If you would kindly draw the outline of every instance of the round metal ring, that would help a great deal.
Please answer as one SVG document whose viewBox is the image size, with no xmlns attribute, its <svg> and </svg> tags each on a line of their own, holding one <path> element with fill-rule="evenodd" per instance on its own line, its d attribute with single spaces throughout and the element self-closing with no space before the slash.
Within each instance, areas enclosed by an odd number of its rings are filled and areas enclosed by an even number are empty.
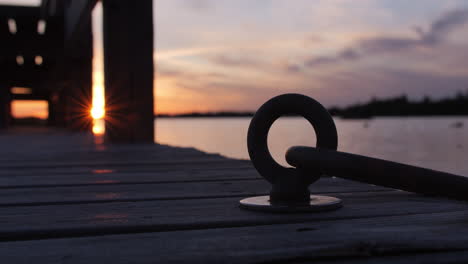
<svg viewBox="0 0 468 264">
<path fill-rule="evenodd" d="M 305 175 L 297 169 L 283 167 L 274 160 L 269 151 L 267 141 L 268 133 L 273 123 L 282 116 L 289 115 L 298 115 L 304 117 L 313 126 L 316 136 L 316 144 L 317 148 L 337 149 L 338 139 L 336 127 L 331 116 L 325 108 L 317 101 L 309 97 L 298 94 L 284 94 L 271 99 L 261 106 L 255 114 L 249 126 L 247 139 L 249 156 L 254 166 L 259 173 L 263 177 L 271 183 L 273 187 L 269 197 L 271 201 L 287 202 L 297 200 L 297 201 L 308 202 L 310 194 L 307 187 L 312 183 L 320 178 L 320 173 L 313 175 Z"/>
</svg>

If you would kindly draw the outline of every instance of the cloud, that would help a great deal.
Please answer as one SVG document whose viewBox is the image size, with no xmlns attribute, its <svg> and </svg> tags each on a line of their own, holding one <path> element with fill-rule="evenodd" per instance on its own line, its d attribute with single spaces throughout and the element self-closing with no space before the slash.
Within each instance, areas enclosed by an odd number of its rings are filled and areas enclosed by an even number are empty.
<svg viewBox="0 0 468 264">
<path fill-rule="evenodd" d="M 186 80 L 193 82 L 194 81 L 201 81 L 215 79 L 227 79 L 230 77 L 222 73 L 214 72 L 207 72 L 197 73 L 187 70 L 176 69 L 169 67 L 164 64 L 158 64 L 156 68 L 156 76 L 157 80 L 160 79 Z"/>
<path fill-rule="evenodd" d="M 421 40 L 417 39 L 406 38 L 392 37 L 377 37 L 379 38 L 367 39 L 361 40 L 358 48 L 366 55 L 372 55 L 385 53 L 396 52 L 409 49 L 414 48 L 422 44 Z"/>
<path fill-rule="evenodd" d="M 222 55 L 215 55 L 217 56 L 212 56 L 210 57 L 210 61 L 214 63 L 222 66 L 233 67 L 255 67 L 260 65 L 261 64 L 259 61 L 249 58 L 236 56 L 236 57 L 232 56 Z"/>
<path fill-rule="evenodd" d="M 192 9 L 198 11 L 205 11 L 209 9 L 213 6 L 213 4 L 211 0 L 186 0 L 185 2 L 186 6 L 187 6 Z"/>
<path fill-rule="evenodd" d="M 315 57 L 308 60 L 305 63 L 306 66 L 311 67 L 318 66 L 326 64 L 330 64 L 345 61 L 351 61 L 359 59 L 362 56 L 353 48 L 347 48 L 342 50 L 335 56 L 329 56 L 331 57 L 325 56 Z"/>
<path fill-rule="evenodd" d="M 286 64 L 285 70 L 289 73 L 297 73 L 301 71 L 301 67 L 299 65 L 295 64 L 288 64 L 287 66 Z"/>
<path fill-rule="evenodd" d="M 356 60 L 364 57 L 411 50 L 418 47 L 429 47 L 434 46 L 443 42 L 451 32 L 468 22 L 468 9 L 449 11 L 443 15 L 432 23 L 426 32 L 420 27 L 413 28 L 417 36 L 411 37 L 404 37 L 382 36 L 358 40 L 354 45 L 345 48 L 339 51 L 334 56 L 320 56 L 307 59 L 304 63 L 306 67 L 313 67 L 328 64 L 333 64 Z"/>
<path fill-rule="evenodd" d="M 367 69 L 367 71 L 340 71 L 339 73 L 318 77 L 311 77 L 310 81 L 305 80 L 300 92 L 313 97 L 328 107 L 331 106 L 343 106 L 360 102 L 364 102 L 369 100 L 373 97 L 391 97 L 405 94 L 412 99 L 419 99 L 426 95 L 435 98 L 443 98 L 451 95 L 455 95 L 458 91 L 467 91 L 468 78 L 467 74 L 452 75 L 434 74 L 433 72 L 421 71 L 413 71 L 383 68 Z M 326 87 L 326 92 L 320 91 L 315 87 L 310 85 L 315 82 L 320 87 Z"/>
<path fill-rule="evenodd" d="M 468 88 L 468 54 L 461 26 L 468 22 L 468 10 L 460 9 L 448 12 L 418 27 L 409 28 L 410 31 L 401 34 L 381 32 L 377 35 L 369 35 L 370 29 L 382 28 L 381 24 L 370 27 L 357 26 L 347 27 L 346 23 L 341 23 L 338 31 L 329 31 L 313 30 L 324 34 L 304 39 L 312 25 L 305 24 L 305 28 L 291 35 L 277 32 L 270 38 L 260 40 L 251 38 L 258 32 L 245 27 L 231 27 L 220 35 L 211 25 L 218 25 L 210 21 L 210 31 L 190 30 L 197 34 L 188 38 L 183 34 L 177 34 L 189 44 L 173 47 L 169 50 L 159 50 L 157 56 L 157 83 L 156 87 L 159 111 L 166 112 L 213 111 L 226 110 L 254 110 L 271 97 L 287 92 L 303 93 L 315 98 L 327 106 L 352 104 L 359 101 L 364 102 L 375 96 L 384 97 L 406 94 L 411 98 L 420 98 L 427 94 L 432 97 L 444 97 Z M 333 52 L 328 56 L 309 57 L 311 49 Z M 393 30 L 401 30 L 401 24 L 407 22 L 391 20 L 391 25 L 384 24 L 383 29 L 390 25 Z M 222 34 L 226 32 L 239 39 L 246 38 L 245 42 L 236 42 Z M 188 42 L 204 38 L 211 40 L 206 42 Z M 185 10 L 190 14 L 201 15 L 192 10 Z M 371 23 L 364 17 L 365 26 Z M 221 10 L 223 5 L 216 5 Z M 318 70 L 307 70 L 314 67 Z M 356 33 L 364 33 L 356 37 Z"/>
<path fill-rule="evenodd" d="M 426 44 L 433 44 L 437 43 L 441 41 L 450 33 L 459 26 L 465 24 L 468 20 L 468 10 L 463 9 L 461 10 L 456 10 L 448 12 L 440 18 L 434 22 L 432 24 L 430 29 L 427 33 L 423 35 L 422 42 Z"/>
</svg>

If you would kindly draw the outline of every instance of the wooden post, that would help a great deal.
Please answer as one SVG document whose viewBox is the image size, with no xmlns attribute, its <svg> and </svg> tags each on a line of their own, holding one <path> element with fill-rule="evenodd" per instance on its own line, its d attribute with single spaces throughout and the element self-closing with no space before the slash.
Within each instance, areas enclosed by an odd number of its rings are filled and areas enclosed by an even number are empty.
<svg viewBox="0 0 468 264">
<path fill-rule="evenodd" d="M 74 45 L 73 49 L 66 61 L 66 65 L 69 71 L 69 78 L 63 91 L 62 90 L 60 100 L 66 102 L 64 113 L 66 116 L 67 127 L 74 130 L 90 131 L 91 127 L 91 123 L 90 111 L 92 100 L 92 70 L 93 42 L 91 18 L 90 16 L 83 27 L 80 37 Z"/>
<path fill-rule="evenodd" d="M 2 86 L 0 88 L 0 129 L 9 127 L 11 119 L 11 97 L 10 92 L 8 87 Z"/>
<path fill-rule="evenodd" d="M 147 142 L 154 142 L 153 77 L 153 14 L 152 0 L 103 0 L 104 54 L 106 101 L 106 142 L 126 142 L 130 143 Z"/>
<path fill-rule="evenodd" d="M 65 113 L 67 103 L 65 102 L 66 98 L 64 98 L 61 92 L 55 91 L 49 95 L 48 100 L 48 125 L 51 126 L 65 128 L 67 124 L 66 123 L 66 111 Z"/>
<path fill-rule="evenodd" d="M 48 101 L 48 112 L 47 125 L 50 126 L 58 126 L 57 121 L 57 114 L 58 116 L 57 107 L 57 102 L 51 98 L 49 98 Z"/>
</svg>

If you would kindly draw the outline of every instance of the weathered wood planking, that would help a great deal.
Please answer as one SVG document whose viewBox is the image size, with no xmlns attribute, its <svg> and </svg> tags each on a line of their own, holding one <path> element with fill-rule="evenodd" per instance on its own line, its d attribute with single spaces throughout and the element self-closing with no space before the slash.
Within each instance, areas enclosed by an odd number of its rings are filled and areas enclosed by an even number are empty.
<svg viewBox="0 0 468 264">
<path fill-rule="evenodd" d="M 260 263 L 338 263 L 465 263 L 468 259 L 468 210 L 458 212 L 375 217 L 369 218 L 319 221 L 297 224 L 272 225 L 179 231 L 107 236 L 0 243 L 0 254 L 7 263 L 27 263 L 34 255 L 34 261 L 40 263 L 89 263 L 94 262 L 109 263 Z"/>
<path fill-rule="evenodd" d="M 161 168 L 157 167 L 153 168 L 146 168 L 146 170 L 123 170 L 95 169 L 83 171 L 48 171 L 35 172 L 27 171 L 28 175 L 8 173 L 4 175 L 0 175 L 0 188 L 22 188 L 64 186 L 91 185 L 106 184 L 130 184 L 153 183 L 188 182 L 217 181 L 261 179 L 251 167 L 239 168 L 232 166 L 211 168 L 197 167 L 183 169 L 181 165 Z M 33 175 L 29 175 L 31 173 L 37 173 Z"/>
<path fill-rule="evenodd" d="M 252 168 L 248 167 L 244 169 L 232 167 L 218 168 L 213 169 L 201 168 L 183 169 L 173 166 L 172 169 L 167 167 L 163 170 L 151 169 L 151 168 L 146 171 L 129 171 L 101 169 L 89 170 L 87 173 L 78 171 L 74 173 L 64 171 L 63 173 L 54 173 L 47 171 L 33 175 L 11 174 L 0 175 L 0 188 L 27 188 L 40 187 L 97 185 L 124 184 L 161 183 L 184 182 L 220 181 L 235 180 L 246 180 L 261 179 Z"/>
<path fill-rule="evenodd" d="M 26 161 L 23 166 L 20 162 L 8 162 L 5 164 L 0 164 L 3 172 L 10 170 L 24 170 L 47 169 L 66 168 L 71 171 L 74 168 L 92 168 L 107 167 L 111 168 L 134 167 L 137 169 L 140 167 L 158 167 L 166 165 L 183 165 L 183 163 L 190 163 L 188 164 L 196 163 L 207 164 L 214 167 L 220 164 L 227 164 L 232 165 L 232 163 L 220 157 L 213 157 L 205 156 L 207 157 L 185 158 L 177 158 L 169 160 L 156 161 L 152 160 L 148 161 L 142 160 L 131 162 L 122 162 L 117 160 L 111 161 L 84 161 L 81 163 L 76 161 L 72 162 L 41 161 L 37 162 L 30 162 Z"/>
<path fill-rule="evenodd" d="M 468 210 L 468 205 L 465 203 L 424 197 L 397 191 L 382 192 L 334 194 L 338 197 L 345 199 L 345 207 L 337 211 L 312 214 L 296 214 L 288 215 L 257 213 L 238 209 L 238 198 L 184 199 L 149 201 L 84 204 L 78 204 L 20 207 L 4 207 L 0 216 L 0 240 L 31 239 L 58 237 L 85 236 L 122 233 L 168 231 L 190 229 L 201 229 L 278 224 L 294 223 L 324 220 L 330 220 L 366 218 L 385 216 L 445 212 Z"/>
<path fill-rule="evenodd" d="M 313 193 L 328 193 L 343 199 L 345 207 L 336 211 L 311 214 L 297 214 L 287 215 L 259 213 L 238 209 L 238 200 L 244 197 L 269 193 L 269 184 L 259 177 L 248 161 L 229 160 L 217 155 L 205 154 L 192 149 L 153 145 L 116 145 L 97 148 L 90 137 L 82 134 L 52 133 L 39 134 L 28 139 L 28 134 L 9 135 L 0 133 L 0 143 L 6 146 L 0 154 L 0 253 L 4 263 L 90 263 L 94 262 L 133 263 L 285 263 L 344 263 L 376 262 L 381 263 L 433 261 L 443 263 L 447 260 L 465 262 L 468 258 L 468 203 L 429 197 L 338 179 L 325 177 L 310 187 Z M 15 144 L 17 148 L 11 153 L 4 150 L 14 149 Z"/>
<path fill-rule="evenodd" d="M 241 197 L 263 195 L 267 195 L 272 187 L 266 181 L 258 179 L 234 179 L 232 180 L 177 181 L 167 182 L 149 182 L 126 184 L 109 184 L 105 181 L 97 184 L 82 186 L 65 186 L 67 187 L 49 185 L 44 187 L 16 188 L 10 188 L 1 190 L 0 195 L 0 206 L 15 206 L 38 205 L 63 204 L 91 203 L 125 201 L 143 201 L 156 200 L 213 198 L 226 197 Z M 329 178 L 325 178 L 314 184 L 312 192 L 317 193 L 356 192 L 383 191 L 387 191 L 390 189 L 364 184 L 355 183 L 343 180 Z"/>
<path fill-rule="evenodd" d="M 105 160 L 114 159 L 116 160 L 124 158 L 135 160 L 146 157 L 161 158 L 161 159 L 180 156 L 185 157 L 199 157 L 214 156 L 196 150 L 192 148 L 172 148 L 167 146 L 157 145 L 128 146 L 122 145 L 112 146 L 103 146 L 102 148 L 98 148 L 91 145 L 87 147 L 79 147 L 71 149 L 64 149 L 66 146 L 59 146 L 56 148 L 48 148 L 44 149 L 45 146 L 40 145 L 36 147 L 12 149 L 10 155 L 0 157 L 0 161 L 20 161 L 20 159 L 25 159 L 37 162 L 37 161 L 50 159 L 52 158 L 61 160 L 74 161 L 77 157 L 82 158 L 85 160 L 92 160 L 96 158 L 100 158 Z M 24 150 L 34 150 L 36 153 L 24 152 Z M 37 153 L 42 154 L 41 156 L 37 156 Z M 110 152 L 114 155 L 109 156 Z"/>
<path fill-rule="evenodd" d="M 25 148 L 15 148 L 7 144 L 5 147 L 11 148 L 10 154 L 0 157 L 0 165 L 7 165 L 11 163 L 21 164 L 21 162 L 35 164 L 43 162 L 51 163 L 50 165 L 54 165 L 53 163 L 67 163 L 76 164 L 78 160 L 82 163 L 97 163 L 131 161 L 136 162 L 141 161 L 145 162 L 171 160 L 175 162 L 179 158 L 187 159 L 190 158 L 214 158 L 222 159 L 221 155 L 203 153 L 192 148 L 175 148 L 171 150 L 170 147 L 158 145 L 150 145 L 138 147 L 121 146 L 117 146 L 97 148 L 92 145 L 87 147 L 73 148 L 74 144 L 70 146 L 70 149 L 65 149 L 67 145 L 54 148 L 50 148 L 42 145 Z"/>
<path fill-rule="evenodd" d="M 105 160 L 119 160 L 119 157 L 134 160 L 144 157 L 160 158 L 161 159 L 181 156 L 186 157 L 196 156 L 203 157 L 210 154 L 203 153 L 192 148 L 183 148 L 152 144 L 121 144 L 109 146 L 96 144 L 95 140 L 92 135 L 81 133 L 72 133 L 65 131 L 35 128 L 33 135 L 27 128 L 13 128 L 10 130 L 4 131 L 0 131 L 0 142 L 5 152 L 0 155 L 0 161 L 24 161 L 29 160 L 35 162 L 45 160 L 53 161 L 53 159 L 72 161 L 76 161 L 78 158 L 91 161 L 97 158 Z"/>
<path fill-rule="evenodd" d="M 106 163 L 90 165 L 90 164 L 75 167 L 71 166 L 46 167 L 42 166 L 38 167 L 21 167 L 11 166 L 0 168 L 0 177 L 19 176 L 29 176 L 60 175 L 95 174 L 105 174 L 105 172 L 125 173 L 129 174 L 134 173 L 167 172 L 175 170 L 182 171 L 202 171 L 221 170 L 252 169 L 251 165 L 245 162 L 239 162 L 213 161 L 201 159 L 188 159 L 178 162 L 163 162 L 141 163 L 135 163 L 138 165 L 115 163 L 117 164 L 112 164 Z"/>
</svg>

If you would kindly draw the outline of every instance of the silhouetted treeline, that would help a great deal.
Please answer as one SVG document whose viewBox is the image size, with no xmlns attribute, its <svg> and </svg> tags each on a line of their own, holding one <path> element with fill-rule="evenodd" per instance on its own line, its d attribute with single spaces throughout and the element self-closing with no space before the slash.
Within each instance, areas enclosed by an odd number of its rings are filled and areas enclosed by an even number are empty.
<svg viewBox="0 0 468 264">
<path fill-rule="evenodd" d="M 336 107 L 329 109 L 330 113 L 335 116 L 339 116 L 345 118 L 367 118 L 375 116 L 424 116 L 447 115 L 468 115 L 468 93 L 458 93 L 457 95 L 451 98 L 447 98 L 438 100 L 433 100 L 427 96 L 419 101 L 409 101 L 406 95 L 387 99 L 373 99 L 369 102 L 362 104 L 358 104 L 343 108 Z"/>
<path fill-rule="evenodd" d="M 347 118 L 368 118 L 376 116 L 426 116 L 449 115 L 468 115 L 468 93 L 463 93 L 459 92 L 455 97 L 434 100 L 426 96 L 422 100 L 416 101 L 409 100 L 406 95 L 399 96 L 394 98 L 380 99 L 375 98 L 366 103 L 353 105 L 341 108 L 335 107 L 330 108 L 329 111 L 332 115 Z M 211 112 L 207 113 L 191 113 L 174 115 L 160 114 L 155 117 L 250 117 L 254 115 L 254 112 Z"/>
<path fill-rule="evenodd" d="M 156 115 L 156 117 L 248 117 L 253 116 L 254 113 L 250 112 L 209 112 L 207 113 L 195 113 L 179 114 L 175 115 L 161 114 Z"/>
</svg>

